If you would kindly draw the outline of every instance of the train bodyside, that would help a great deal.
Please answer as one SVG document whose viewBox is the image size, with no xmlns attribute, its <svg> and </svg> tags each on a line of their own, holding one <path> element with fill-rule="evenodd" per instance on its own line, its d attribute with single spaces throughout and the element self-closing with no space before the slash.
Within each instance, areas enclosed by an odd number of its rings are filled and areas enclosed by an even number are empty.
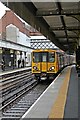
<svg viewBox="0 0 80 120">
<path fill-rule="evenodd" d="M 39 79 L 53 78 L 56 73 L 58 73 L 58 71 L 62 69 L 66 64 L 65 63 L 64 53 L 58 52 L 55 50 L 49 50 L 45 49 L 47 50 L 34 50 L 32 53 L 32 73 L 35 75 L 36 79 L 41 80 Z"/>
<path fill-rule="evenodd" d="M 76 51 L 76 68 L 79 73 L 80 73 L 80 46 Z"/>
</svg>

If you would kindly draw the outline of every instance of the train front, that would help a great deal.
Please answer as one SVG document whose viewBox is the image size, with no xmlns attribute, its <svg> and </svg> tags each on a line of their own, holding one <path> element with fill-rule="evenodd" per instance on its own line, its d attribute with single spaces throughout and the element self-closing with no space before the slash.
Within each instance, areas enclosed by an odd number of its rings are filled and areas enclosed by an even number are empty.
<svg viewBox="0 0 80 120">
<path fill-rule="evenodd" d="M 57 72 L 56 69 L 57 69 L 56 62 L 56 54 L 55 50 L 34 50 L 32 53 L 32 73 L 34 73 L 35 77 L 38 81 L 43 80 L 49 79 L 53 78 L 55 73 Z"/>
</svg>

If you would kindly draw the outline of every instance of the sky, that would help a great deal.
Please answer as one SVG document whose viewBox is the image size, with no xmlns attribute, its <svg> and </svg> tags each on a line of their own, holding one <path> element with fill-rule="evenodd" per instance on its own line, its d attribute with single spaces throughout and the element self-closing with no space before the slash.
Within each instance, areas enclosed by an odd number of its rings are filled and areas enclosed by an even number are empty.
<svg viewBox="0 0 80 120">
<path fill-rule="evenodd" d="M 0 2 L 0 20 L 1 18 L 5 13 L 5 10 L 9 10 L 10 9 L 5 6 Z"/>
</svg>

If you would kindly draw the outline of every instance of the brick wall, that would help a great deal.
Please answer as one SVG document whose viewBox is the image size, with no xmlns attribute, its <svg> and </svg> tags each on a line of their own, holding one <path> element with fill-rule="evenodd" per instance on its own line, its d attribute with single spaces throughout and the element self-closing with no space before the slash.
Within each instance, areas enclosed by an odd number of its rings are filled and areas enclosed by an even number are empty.
<svg viewBox="0 0 80 120">
<path fill-rule="evenodd" d="M 0 29 L 2 27 L 2 31 L 3 35 L 2 33 L 3 39 L 6 35 L 6 26 L 10 25 L 11 24 L 15 25 L 18 29 L 19 27 L 19 31 L 20 31 L 28 36 L 30 36 L 30 34 L 29 30 L 26 29 L 24 23 L 11 11 L 6 11 L 5 15 L 3 16 L 1 20 L 0 19 L 0 22 L 2 19 L 2 24 L 1 26 L 1 22 L 0 23 Z"/>
</svg>

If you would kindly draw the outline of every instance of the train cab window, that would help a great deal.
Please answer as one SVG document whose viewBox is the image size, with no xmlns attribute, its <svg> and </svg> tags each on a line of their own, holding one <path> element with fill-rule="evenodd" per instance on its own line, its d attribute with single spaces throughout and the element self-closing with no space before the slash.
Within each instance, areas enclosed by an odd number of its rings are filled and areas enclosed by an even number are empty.
<svg viewBox="0 0 80 120">
<path fill-rule="evenodd" d="M 34 54 L 33 52 L 33 62 L 40 62 L 40 53 L 35 52 Z"/>
<path fill-rule="evenodd" d="M 48 62 L 54 62 L 55 60 L 55 52 L 49 52 L 49 55 Z"/>
</svg>

